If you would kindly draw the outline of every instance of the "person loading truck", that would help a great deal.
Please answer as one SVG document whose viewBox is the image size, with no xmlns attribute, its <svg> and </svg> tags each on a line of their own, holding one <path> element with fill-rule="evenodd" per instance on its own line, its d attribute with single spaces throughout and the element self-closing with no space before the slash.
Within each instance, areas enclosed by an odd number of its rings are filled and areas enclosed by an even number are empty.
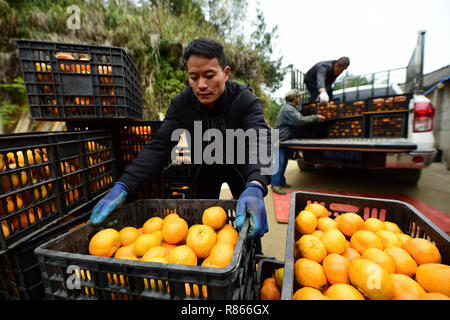
<svg viewBox="0 0 450 320">
<path fill-rule="evenodd" d="M 349 57 L 342 57 L 337 60 L 323 61 L 316 63 L 305 75 L 304 82 L 310 94 L 310 103 L 316 102 L 318 101 L 325 104 L 333 99 L 333 93 L 332 86 L 337 77 L 349 66 L 350 62 Z"/>
</svg>

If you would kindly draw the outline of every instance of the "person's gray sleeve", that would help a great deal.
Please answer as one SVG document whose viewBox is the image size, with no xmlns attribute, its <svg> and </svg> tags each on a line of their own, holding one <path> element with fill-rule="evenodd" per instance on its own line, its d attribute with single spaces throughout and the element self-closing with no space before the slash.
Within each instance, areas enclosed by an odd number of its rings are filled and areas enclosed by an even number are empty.
<svg viewBox="0 0 450 320">
<path fill-rule="evenodd" d="M 317 121 L 318 117 L 319 116 L 315 115 L 304 116 L 298 111 L 293 107 L 288 109 L 284 117 L 284 122 L 288 125 L 298 127 L 302 127 L 306 125 Z"/>
<path fill-rule="evenodd" d="M 317 90 L 322 89 L 320 88 L 325 88 L 325 81 L 327 73 L 327 68 L 324 66 L 320 66 L 318 69 L 316 77 L 317 81 Z"/>
</svg>

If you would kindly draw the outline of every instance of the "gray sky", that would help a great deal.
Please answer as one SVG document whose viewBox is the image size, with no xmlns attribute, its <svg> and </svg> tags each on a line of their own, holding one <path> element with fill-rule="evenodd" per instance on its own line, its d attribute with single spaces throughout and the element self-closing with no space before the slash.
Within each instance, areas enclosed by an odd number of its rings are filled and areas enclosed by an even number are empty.
<svg viewBox="0 0 450 320">
<path fill-rule="evenodd" d="M 396 68 L 406 67 L 416 44 L 418 31 L 426 29 L 424 72 L 428 73 L 450 64 L 450 0 L 249 0 L 247 15 L 247 21 L 253 21 L 256 12 L 255 7 L 262 9 L 269 29 L 278 24 L 275 54 L 283 57 L 283 67 L 292 64 L 298 69 L 305 72 L 317 61 L 335 59 L 341 56 L 348 56 L 352 62 L 348 70 L 352 74 L 364 74 Z M 281 89 L 275 96 L 282 96 L 286 86 Z"/>
</svg>

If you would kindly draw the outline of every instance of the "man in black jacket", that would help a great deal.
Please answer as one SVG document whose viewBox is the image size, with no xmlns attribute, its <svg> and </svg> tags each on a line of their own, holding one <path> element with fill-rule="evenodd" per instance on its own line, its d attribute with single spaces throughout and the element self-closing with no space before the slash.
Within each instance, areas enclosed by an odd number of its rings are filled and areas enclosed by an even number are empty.
<svg viewBox="0 0 450 320">
<path fill-rule="evenodd" d="M 304 82 L 310 94 L 310 101 L 311 103 L 319 101 L 321 103 L 327 103 L 333 99 L 333 93 L 332 86 L 337 77 L 349 66 L 350 62 L 349 57 L 342 57 L 337 60 L 323 61 L 316 63 L 305 75 Z"/>
<path fill-rule="evenodd" d="M 127 168 L 108 194 L 97 203 L 93 210 L 90 221 L 94 225 L 103 221 L 114 209 L 123 204 L 127 195 L 146 183 L 151 176 L 159 174 L 172 154 L 180 136 L 180 129 L 187 135 L 191 158 L 194 168 L 194 179 L 198 187 L 198 199 L 218 199 L 222 183 L 227 182 L 235 199 L 239 199 L 236 211 L 236 227 L 241 228 L 248 213 L 250 217 L 250 237 L 262 237 L 268 230 L 266 211 L 263 198 L 267 193 L 267 187 L 270 182 L 270 171 L 263 175 L 265 165 L 272 165 L 258 161 L 250 161 L 260 149 L 266 150 L 266 155 L 271 149 L 270 130 L 265 121 L 260 102 L 249 88 L 229 80 L 230 68 L 226 63 L 223 45 L 213 40 L 201 38 L 191 42 L 187 47 L 184 54 L 189 76 L 189 85 L 172 99 L 161 127 L 152 137 L 152 141 L 146 145 L 133 162 Z M 253 142 L 242 138 L 242 133 L 252 131 L 259 134 Z"/>
</svg>

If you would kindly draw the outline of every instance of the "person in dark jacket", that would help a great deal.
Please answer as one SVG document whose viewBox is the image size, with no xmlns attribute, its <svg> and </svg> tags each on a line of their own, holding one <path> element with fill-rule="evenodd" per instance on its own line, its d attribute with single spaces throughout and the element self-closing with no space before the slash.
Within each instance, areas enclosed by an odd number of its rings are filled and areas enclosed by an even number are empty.
<svg viewBox="0 0 450 320">
<path fill-rule="evenodd" d="M 149 142 L 126 169 L 108 194 L 99 201 L 94 208 L 90 220 L 93 225 L 100 223 L 114 210 L 124 203 L 126 196 L 148 182 L 150 177 L 160 174 L 173 152 L 178 142 L 180 129 L 187 134 L 193 168 L 195 173 L 193 179 L 198 187 L 198 199 L 218 199 L 222 183 L 227 182 L 234 198 L 238 199 L 235 222 L 237 227 L 241 228 L 247 215 L 250 217 L 250 238 L 260 238 L 268 231 L 268 227 L 264 199 L 271 178 L 270 174 L 263 174 L 262 168 L 266 165 L 260 161 L 247 162 L 239 161 L 238 147 L 245 146 L 247 160 L 254 147 L 263 147 L 271 151 L 270 129 L 265 121 L 261 104 L 250 88 L 229 80 L 231 67 L 227 66 L 223 45 L 211 39 L 200 38 L 193 41 L 187 46 L 184 53 L 189 77 L 189 85 L 172 99 L 161 126 Z M 265 132 L 265 139 L 259 138 L 251 147 L 249 142 L 233 144 L 234 149 L 228 149 L 229 143 L 239 139 L 238 135 L 230 135 L 229 130 L 237 130 L 246 131 L 250 129 L 259 132 Z"/>
<path fill-rule="evenodd" d="M 337 77 L 349 66 L 350 62 L 349 57 L 342 57 L 337 60 L 323 61 L 316 63 L 305 75 L 304 82 L 310 94 L 310 101 L 311 103 L 319 101 L 321 103 L 327 103 L 333 99 L 333 93 L 332 86 Z"/>
<path fill-rule="evenodd" d="M 279 129 L 279 140 L 280 142 L 288 140 L 298 138 L 300 128 L 315 122 L 324 122 L 325 117 L 321 115 L 315 115 L 303 116 L 301 113 L 301 107 L 298 105 L 300 101 L 300 96 L 297 90 L 293 89 L 288 92 L 285 96 L 286 103 L 282 107 L 277 117 L 274 129 Z M 278 150 L 278 154 L 275 154 L 275 159 L 278 163 L 278 166 L 274 166 L 276 170 L 273 175 L 271 183 L 273 192 L 280 194 L 285 194 L 286 192 L 281 188 L 286 187 L 290 187 L 286 182 L 285 176 L 284 176 L 288 161 L 292 156 L 294 151 L 292 149 L 280 147 Z"/>
</svg>

